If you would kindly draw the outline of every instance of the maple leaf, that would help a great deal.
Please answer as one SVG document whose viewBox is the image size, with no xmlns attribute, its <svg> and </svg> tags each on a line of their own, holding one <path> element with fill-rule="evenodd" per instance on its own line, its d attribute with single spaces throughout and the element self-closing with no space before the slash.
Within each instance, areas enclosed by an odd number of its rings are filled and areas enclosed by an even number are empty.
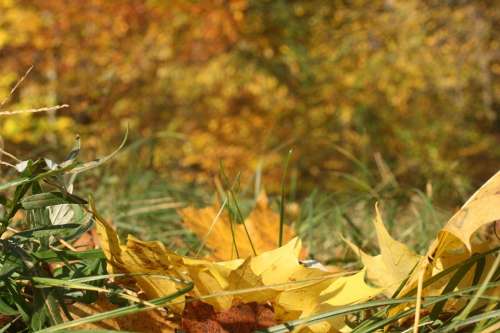
<svg viewBox="0 0 500 333">
<path fill-rule="evenodd" d="M 484 253 L 498 246 L 486 238 L 473 237 L 476 232 L 484 226 L 490 223 L 495 223 L 500 220 L 500 172 L 498 172 L 475 192 L 470 198 L 448 221 L 431 244 L 425 256 L 417 255 L 402 243 L 395 240 L 390 236 L 384 226 L 377 205 L 374 223 L 380 248 L 382 254 L 375 256 L 370 256 L 350 242 L 346 241 L 360 257 L 367 271 L 368 278 L 378 286 L 384 288 L 384 292 L 387 296 L 391 296 L 401 283 L 406 280 L 405 284 L 396 297 L 402 297 L 413 294 L 420 283 L 421 287 L 425 281 L 450 267 L 458 264 L 469 258 L 474 253 Z M 421 290 L 419 296 L 432 295 L 440 295 L 449 281 L 450 275 L 442 278 Z M 460 289 L 472 286 L 475 270 L 469 270 L 462 277 L 456 288 Z M 479 282 L 484 278 L 491 267 L 496 253 L 491 253 L 485 259 L 485 264 Z M 463 306 L 464 300 L 451 300 L 446 303 L 446 310 L 455 311 Z M 393 315 L 403 310 L 407 305 L 401 305 L 393 308 L 389 311 L 389 315 Z M 498 294 L 500 287 L 487 290 L 486 294 Z"/>
<path fill-rule="evenodd" d="M 189 207 L 179 210 L 179 212 L 187 229 L 193 231 L 198 237 L 211 251 L 211 257 L 215 259 L 226 260 L 236 258 L 235 254 L 234 243 L 238 248 L 238 254 L 243 258 L 254 255 L 252 244 L 257 254 L 276 248 L 278 243 L 279 228 L 280 220 L 279 215 L 270 208 L 267 196 L 264 192 L 261 192 L 254 208 L 247 218 L 244 220 L 244 224 L 233 224 L 234 238 L 231 229 L 231 222 L 228 215 L 224 213 L 217 218 L 219 208 L 215 207 L 207 207 L 199 209 L 193 207 Z M 291 240 L 295 235 L 292 227 L 288 225 L 284 225 L 284 242 Z M 248 233 L 244 230 L 246 226 Z"/>
<path fill-rule="evenodd" d="M 193 282 L 195 286 L 190 296 L 201 300 L 213 308 L 216 313 L 233 313 L 227 311 L 238 304 L 271 304 L 275 312 L 275 320 L 282 321 L 306 317 L 321 309 L 364 301 L 380 293 L 380 289 L 369 287 L 364 280 L 365 272 L 343 277 L 321 269 L 306 267 L 300 264 L 299 257 L 302 249 L 301 241 L 296 237 L 283 246 L 245 259 L 225 261 L 211 261 L 180 256 L 167 249 L 160 242 L 144 242 L 130 236 L 126 244 L 120 243 L 114 230 L 104 220 L 97 220 L 97 228 L 108 263 L 113 272 L 154 273 L 160 275 L 170 276 Z M 132 276 L 148 297 L 162 297 L 181 288 L 173 281 L 152 276 Z M 180 315 L 185 309 L 185 298 L 181 298 L 169 307 Z M 315 325 L 314 333 L 327 333 L 335 323 L 331 322 L 320 327 Z M 216 329 L 216 323 L 206 320 L 211 329 Z M 233 321 L 231 325 L 239 326 Z M 193 326 L 199 326 L 197 321 Z"/>
<path fill-rule="evenodd" d="M 500 220 L 500 170 L 477 190 L 467 201 L 456 214 L 454 214 L 441 231 L 438 236 L 437 243 L 434 250 L 432 245 L 430 250 L 435 251 L 438 256 L 443 252 L 445 252 L 447 247 L 453 247 L 458 244 L 457 240 L 467 248 L 468 252 L 472 252 L 471 238 L 474 233 L 484 225 Z"/>
<path fill-rule="evenodd" d="M 112 329 L 117 330 L 140 332 L 174 333 L 178 327 L 175 323 L 168 319 L 156 309 L 150 311 L 132 314 L 126 316 L 102 320 L 98 322 L 82 324 L 77 327 L 82 330 L 99 330 L 99 331 Z M 110 303 L 105 297 L 101 296 L 97 301 L 91 304 L 87 304 L 78 302 L 68 305 L 68 310 L 73 320 L 104 312 L 110 311 L 116 309 L 116 305 Z M 64 312 L 60 313 L 65 319 L 70 320 Z"/>
<path fill-rule="evenodd" d="M 475 233 L 483 226 L 500 220 L 500 172 L 498 172 L 481 186 L 449 220 L 438 234 L 437 238 L 432 242 L 425 256 L 420 259 L 418 267 L 408 280 L 400 294 L 404 295 L 417 286 L 419 273 L 423 273 L 423 281 L 454 265 L 464 261 L 474 253 L 483 253 L 494 248 L 495 244 L 487 239 L 475 238 L 471 241 Z M 440 293 L 450 277 L 446 277 L 424 289 L 423 295 L 428 295 Z M 457 287 L 462 288 L 470 286 L 473 280 L 473 270 L 469 270 Z M 487 272 L 491 266 L 493 256 L 498 255 L 494 253 L 487 256 L 483 272 Z M 500 288 L 495 288 L 488 292 L 497 294 Z M 483 273 L 482 278 L 487 274 Z"/>
<path fill-rule="evenodd" d="M 274 314 L 272 309 L 269 305 L 265 305 L 256 303 L 246 303 L 236 304 L 226 311 L 218 312 L 209 304 L 198 301 L 192 301 L 187 304 L 182 316 L 182 328 L 188 333 L 208 333 L 206 332 L 221 333 L 228 332 L 249 333 L 253 332 L 257 329 L 263 329 L 275 325 Z"/>
<path fill-rule="evenodd" d="M 391 296 L 395 292 L 398 287 L 408 276 L 415 267 L 421 257 L 413 252 L 404 244 L 392 238 L 384 226 L 380 212 L 376 204 L 376 216 L 373 221 L 381 254 L 376 256 L 369 255 L 352 243 L 348 241 L 347 242 L 359 256 L 367 271 L 367 278 L 379 287 L 384 288 L 384 292 L 387 296 Z"/>
</svg>

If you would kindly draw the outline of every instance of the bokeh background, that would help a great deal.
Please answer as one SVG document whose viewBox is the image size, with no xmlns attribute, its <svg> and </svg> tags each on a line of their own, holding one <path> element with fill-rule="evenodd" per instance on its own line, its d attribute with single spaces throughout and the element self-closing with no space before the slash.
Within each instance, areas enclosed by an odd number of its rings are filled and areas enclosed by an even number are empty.
<svg viewBox="0 0 500 333">
<path fill-rule="evenodd" d="M 360 189 L 377 196 L 388 183 L 422 190 L 444 205 L 456 205 L 498 169 L 500 164 L 500 3 L 495 1 L 440 0 L 416 1 L 229 0 L 179 1 L 46 0 L 42 1 L 0 0 L 0 101 L 5 100 L 2 110 L 28 109 L 69 103 L 70 108 L 47 113 L 0 117 L 0 132 L 6 150 L 22 158 L 50 155 L 61 159 L 72 145 L 75 134 L 81 134 L 84 155 L 90 158 L 110 152 L 120 141 L 128 123 L 134 153 L 115 160 L 116 167 L 138 165 L 165 179 L 211 187 L 222 166 L 231 177 L 241 172 L 241 183 L 254 184 L 257 177 L 269 192 L 278 192 L 288 150 L 293 148 L 289 169 L 289 187 L 297 198 L 317 189 L 328 192 L 349 189 Z M 32 65 L 32 70 L 12 95 L 10 91 Z"/>
</svg>

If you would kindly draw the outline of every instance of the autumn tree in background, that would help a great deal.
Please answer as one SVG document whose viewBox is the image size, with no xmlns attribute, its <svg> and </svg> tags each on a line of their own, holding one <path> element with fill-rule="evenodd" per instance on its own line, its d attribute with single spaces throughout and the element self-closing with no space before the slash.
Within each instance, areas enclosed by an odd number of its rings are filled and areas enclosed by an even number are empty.
<svg viewBox="0 0 500 333">
<path fill-rule="evenodd" d="M 307 191 L 314 185 L 336 190 L 351 185 L 338 176 L 347 172 L 368 182 L 387 166 L 401 183 L 421 187 L 429 180 L 439 180 L 436 192 L 446 199 L 459 197 L 454 188 L 467 179 L 477 185 L 493 174 L 500 156 L 499 79 L 500 70 L 499 7 L 488 1 L 328 1 L 310 0 L 110 1 L 98 0 L 56 1 L 18 1 L 0 0 L 0 100 L 6 98 L 14 85 L 32 64 L 34 69 L 5 105 L 4 109 L 30 108 L 67 103 L 72 107 L 57 114 L 26 115 L 0 119 L 0 133 L 11 151 L 26 150 L 41 142 L 70 144 L 74 133 L 82 133 L 85 144 L 98 150 L 108 149 L 110 141 L 117 140 L 128 122 L 135 139 L 155 137 L 153 166 L 162 172 L 189 180 L 208 181 L 218 172 L 221 159 L 229 171 L 242 171 L 246 180 L 259 168 L 263 169 L 269 188 L 279 184 L 283 157 L 288 149 L 294 147 L 293 166 L 300 190 Z M 360 170 L 348 155 L 355 156 L 373 172 Z"/>
</svg>

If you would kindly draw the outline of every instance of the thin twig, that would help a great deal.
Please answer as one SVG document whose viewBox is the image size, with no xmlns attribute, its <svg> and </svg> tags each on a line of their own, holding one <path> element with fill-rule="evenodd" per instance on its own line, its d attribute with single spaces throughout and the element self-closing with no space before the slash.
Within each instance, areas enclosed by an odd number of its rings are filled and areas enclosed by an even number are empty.
<svg viewBox="0 0 500 333">
<path fill-rule="evenodd" d="M 0 154 L 9 157 L 17 162 L 22 162 L 22 161 L 12 154 L 6 151 L 2 148 L 0 146 Z"/>
<path fill-rule="evenodd" d="M 60 110 L 61 109 L 69 107 L 69 105 L 65 104 L 61 105 L 58 105 L 50 107 L 45 107 L 36 109 L 16 110 L 0 111 L 0 116 L 7 116 L 16 114 L 29 113 L 47 112 Z"/>
<path fill-rule="evenodd" d="M 420 270 L 418 276 L 417 286 L 416 305 L 414 324 L 413 329 L 413 333 L 418 333 L 419 329 L 420 313 L 422 305 L 422 300 L 423 282 L 426 269 L 425 265 L 424 267 L 420 267 Z"/>
<path fill-rule="evenodd" d="M 211 223 L 206 235 L 205 236 L 197 251 L 196 250 L 195 258 L 199 256 L 202 250 L 205 246 L 211 233 L 214 226 L 223 212 L 226 205 L 228 201 L 228 198 L 226 197 L 223 202 L 219 210 Z"/>
<path fill-rule="evenodd" d="M 7 162 L 1 161 L 0 159 L 0 165 L 4 165 L 12 168 L 16 168 L 15 166 Z"/>
<path fill-rule="evenodd" d="M 17 82 L 13 88 L 11 90 L 8 96 L 4 98 L 4 99 L 0 104 L 0 109 L 6 104 L 17 89 L 26 78 L 34 67 L 32 64 L 25 73 Z"/>
</svg>

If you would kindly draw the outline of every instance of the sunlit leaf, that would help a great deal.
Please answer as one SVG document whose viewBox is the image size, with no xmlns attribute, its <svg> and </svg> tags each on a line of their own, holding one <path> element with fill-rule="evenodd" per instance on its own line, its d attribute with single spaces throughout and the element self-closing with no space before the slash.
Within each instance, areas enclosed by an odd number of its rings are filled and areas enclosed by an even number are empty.
<svg viewBox="0 0 500 333">
<path fill-rule="evenodd" d="M 281 320 L 295 319 L 310 315 L 322 308 L 354 303 L 369 299 L 380 293 L 380 289 L 369 287 L 364 280 L 365 272 L 343 277 L 321 269 L 304 267 L 299 261 L 301 250 L 301 241 L 296 237 L 282 247 L 263 252 L 256 256 L 247 256 L 245 260 L 215 261 L 196 259 L 177 255 L 158 242 L 144 242 L 130 236 L 126 244 L 121 244 L 111 226 L 99 218 L 97 228 L 110 270 L 114 272 L 145 273 L 154 273 L 194 282 L 194 288 L 191 296 L 199 298 L 214 307 L 216 312 L 226 311 L 236 304 L 250 304 L 254 302 L 262 304 L 271 303 L 276 312 L 276 319 Z M 151 276 L 133 276 L 137 283 L 149 298 L 173 292 L 181 287 L 174 280 L 162 279 Z M 176 304 L 172 304 L 170 308 L 179 313 L 185 308 L 182 297 Z M 331 329 L 332 322 L 314 332 L 325 333 Z M 335 328 L 343 323 L 335 323 Z"/>
<path fill-rule="evenodd" d="M 190 207 L 179 210 L 185 226 L 196 234 L 199 238 L 208 248 L 212 250 L 212 255 L 215 259 L 228 260 L 236 257 L 233 242 L 233 238 L 231 230 L 230 220 L 224 212 L 217 217 L 218 209 L 214 207 L 199 208 Z M 277 246 L 279 237 L 279 215 L 269 207 L 268 199 L 264 192 L 257 199 L 256 205 L 244 222 L 245 227 L 241 224 L 234 224 L 235 243 L 238 248 L 238 252 L 242 258 L 253 255 L 253 252 L 249 238 L 245 230 L 246 227 L 257 254 L 273 249 Z M 284 225 L 284 239 L 286 243 L 295 236 L 292 226 Z"/>
<path fill-rule="evenodd" d="M 379 287 L 385 289 L 384 293 L 390 297 L 398 287 L 408 276 L 418 263 L 420 257 L 412 251 L 404 244 L 393 239 L 389 234 L 384 226 L 378 206 L 376 206 L 376 216 L 373 222 L 376 231 L 379 247 L 382 254 L 375 256 L 370 256 L 349 241 L 348 243 L 360 257 L 367 271 L 367 278 Z"/>
</svg>

